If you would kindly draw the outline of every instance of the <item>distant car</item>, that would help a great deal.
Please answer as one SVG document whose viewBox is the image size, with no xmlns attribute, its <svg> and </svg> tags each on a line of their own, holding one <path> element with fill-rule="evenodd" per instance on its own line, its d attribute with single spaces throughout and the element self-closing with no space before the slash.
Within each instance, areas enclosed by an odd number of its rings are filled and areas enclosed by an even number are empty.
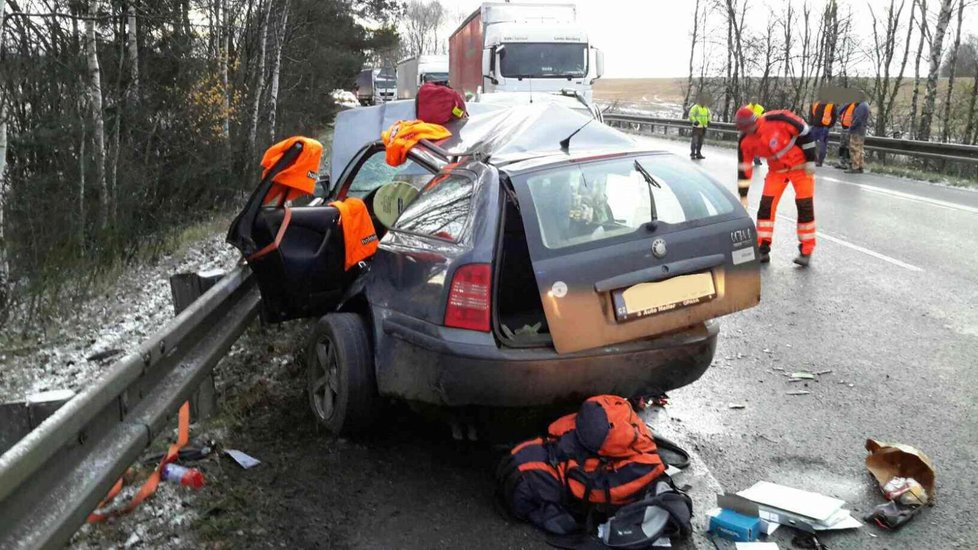
<svg viewBox="0 0 978 550">
<path fill-rule="evenodd" d="M 454 136 L 436 145 L 424 141 L 412 149 L 404 166 L 388 166 L 379 132 L 393 121 L 413 118 L 413 101 L 398 101 L 375 107 L 342 111 L 335 122 L 328 201 L 360 196 L 374 210 L 374 199 L 384 186 L 410 184 L 421 192 L 390 225 L 374 220 L 380 241 L 378 253 L 364 266 L 344 272 L 344 251 L 338 209 L 324 204 L 261 206 L 270 185 L 257 189 L 250 204 L 229 231 L 229 240 L 244 251 L 271 247 L 276 252 L 251 263 L 262 292 L 263 314 L 271 323 L 301 317 L 319 317 L 305 350 L 310 401 L 317 418 L 333 433 L 367 430 L 383 397 L 442 407 L 532 407 L 573 402 L 594 394 L 611 393 L 630 397 L 655 395 L 696 381 L 712 362 L 719 328 L 711 319 L 756 305 L 761 296 L 754 227 L 751 218 L 730 193 L 682 158 L 638 147 L 628 136 L 563 107 L 549 104 L 502 109 L 472 103 L 469 118 L 448 125 Z"/>
</svg>

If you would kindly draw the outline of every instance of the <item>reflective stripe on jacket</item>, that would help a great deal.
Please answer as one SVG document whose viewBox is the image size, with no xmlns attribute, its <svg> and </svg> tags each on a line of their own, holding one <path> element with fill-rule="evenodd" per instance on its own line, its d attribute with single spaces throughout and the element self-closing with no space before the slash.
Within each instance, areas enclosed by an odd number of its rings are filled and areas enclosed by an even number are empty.
<svg viewBox="0 0 978 550">
<path fill-rule="evenodd" d="M 768 112 L 758 119 L 757 129 L 754 133 L 741 135 L 738 150 L 738 180 L 748 180 L 752 178 L 753 159 L 758 156 L 768 160 L 769 171 L 801 168 L 807 163 L 816 161 L 816 147 L 811 135 L 809 126 L 799 117 L 790 111 L 779 110 Z"/>
</svg>

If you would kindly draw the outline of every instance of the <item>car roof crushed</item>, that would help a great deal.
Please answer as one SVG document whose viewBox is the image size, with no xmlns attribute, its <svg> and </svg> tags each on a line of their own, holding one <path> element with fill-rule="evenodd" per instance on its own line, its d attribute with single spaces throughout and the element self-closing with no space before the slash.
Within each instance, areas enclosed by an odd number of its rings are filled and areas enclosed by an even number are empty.
<svg viewBox="0 0 978 550">
<path fill-rule="evenodd" d="M 549 102 L 517 106 L 505 106 L 477 103 L 467 104 L 470 117 L 444 125 L 454 134 L 440 145 L 452 155 L 474 155 L 498 164 L 563 153 L 560 142 L 573 134 L 569 147 L 570 153 L 636 149 L 636 144 L 629 136 L 570 109 Z M 414 119 L 414 102 L 409 100 L 391 102 L 373 107 L 353 109 L 341 112 L 337 117 L 331 150 L 330 174 L 336 182 L 345 167 L 363 147 L 378 140 L 382 131 L 399 120 Z"/>
</svg>

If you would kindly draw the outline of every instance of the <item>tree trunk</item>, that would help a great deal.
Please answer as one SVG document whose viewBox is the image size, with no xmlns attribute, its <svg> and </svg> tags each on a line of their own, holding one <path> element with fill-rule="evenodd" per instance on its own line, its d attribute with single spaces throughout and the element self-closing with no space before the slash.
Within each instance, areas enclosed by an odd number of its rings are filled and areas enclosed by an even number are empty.
<svg viewBox="0 0 978 550">
<path fill-rule="evenodd" d="M 130 4 L 127 10 L 127 43 L 129 60 L 130 80 L 127 96 L 133 103 L 139 96 L 139 74 L 137 36 L 136 16 L 134 6 Z"/>
<path fill-rule="evenodd" d="M 226 24 L 228 19 L 226 0 L 216 0 L 215 9 L 217 13 L 218 37 L 218 55 L 217 57 L 222 90 L 222 137 L 226 148 L 230 148 L 230 92 L 228 84 L 228 35 L 231 33 Z"/>
<path fill-rule="evenodd" d="M 270 142 L 274 143 L 276 135 L 276 119 L 282 54 L 288 17 L 288 2 L 283 2 L 283 7 L 281 11 L 281 15 L 280 24 L 276 30 L 275 36 L 276 40 L 275 45 L 275 49 L 271 71 L 271 80 L 269 88 L 268 103 L 268 118 Z"/>
<path fill-rule="evenodd" d="M 0 307 L 6 310 L 9 284 L 9 270 L 6 241 L 5 218 L 4 214 L 7 194 L 6 171 L 7 149 L 8 145 L 7 136 L 7 122 L 5 98 L 0 93 L 0 295 L 2 295 L 2 303 Z M 0 0 L 0 51 L 2 49 L 4 34 L 4 19 L 6 0 Z"/>
<path fill-rule="evenodd" d="M 249 161 L 256 153 L 256 149 L 257 133 L 260 115 L 260 106 L 265 84 L 266 47 L 268 27 L 270 23 L 272 0 L 267 0 L 267 4 L 263 14 L 259 16 L 260 33 L 258 57 L 258 62 L 256 83 L 254 91 L 248 141 L 249 145 Z"/>
<path fill-rule="evenodd" d="M 96 184 L 101 194 L 100 198 L 99 223 L 103 229 L 107 226 L 109 209 L 109 194 L 107 186 L 106 173 L 105 135 L 100 70 L 97 53 L 95 23 L 93 19 L 87 19 L 86 24 L 86 40 L 87 66 L 89 74 L 89 82 L 88 99 L 93 125 L 93 136 L 96 177 Z"/>
<path fill-rule="evenodd" d="M 957 60 L 961 38 L 961 29 L 965 4 L 965 0 L 958 0 L 957 26 L 954 43 L 952 47 L 949 61 L 950 65 L 950 70 L 946 95 L 943 108 L 942 121 L 942 142 L 948 142 L 950 137 L 950 116 L 953 90 L 954 86 Z"/>
<path fill-rule="evenodd" d="M 978 113 L 976 113 L 976 107 L 978 107 L 978 66 L 976 66 L 969 105 L 968 114 L 968 119 L 964 136 L 963 142 L 967 142 L 970 138 L 972 144 L 975 144 L 978 140 L 972 133 L 975 129 L 976 117 Z"/>
<path fill-rule="evenodd" d="M 917 139 L 924 141 L 930 141 L 932 121 L 934 113 L 940 64 L 942 59 L 944 37 L 950 20 L 953 0 L 942 0 L 938 19 L 931 42 L 929 60 L 930 64 L 925 89 L 924 103 L 922 109 Z"/>
<path fill-rule="evenodd" d="M 920 7 L 920 19 L 919 23 L 920 33 L 915 64 L 915 72 L 914 87 L 911 102 L 911 109 L 909 123 L 910 129 L 910 133 L 913 139 L 917 139 L 917 127 L 916 122 L 919 103 L 920 81 L 920 66 L 923 55 L 923 49 L 928 33 L 927 4 L 926 0 L 917 0 L 917 3 Z"/>
<path fill-rule="evenodd" d="M 694 59 L 696 46 L 698 38 L 699 24 L 699 16 L 700 0 L 696 0 L 694 8 L 694 21 L 692 35 L 692 39 L 689 58 L 689 70 L 686 89 L 682 107 L 682 112 L 684 116 L 688 111 L 692 88 L 694 71 Z"/>
</svg>

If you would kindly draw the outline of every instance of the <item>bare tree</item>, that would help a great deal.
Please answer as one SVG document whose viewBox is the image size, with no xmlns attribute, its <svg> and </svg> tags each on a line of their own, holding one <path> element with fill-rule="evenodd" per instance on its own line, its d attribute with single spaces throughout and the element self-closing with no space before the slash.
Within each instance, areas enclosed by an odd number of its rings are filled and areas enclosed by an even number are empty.
<svg viewBox="0 0 978 550">
<path fill-rule="evenodd" d="M 403 22 L 408 41 L 409 55 L 437 54 L 439 49 L 438 38 L 438 30 L 445 14 L 445 9 L 439 0 L 410 0 L 405 7 Z"/>
<path fill-rule="evenodd" d="M 689 70 L 687 82 L 683 100 L 682 111 L 685 116 L 688 110 L 692 87 L 694 71 L 694 62 L 696 46 L 698 41 L 699 22 L 700 10 L 700 0 L 696 0 L 694 8 L 694 17 L 689 60 Z"/>
<path fill-rule="evenodd" d="M 917 129 L 916 122 L 919 104 L 920 82 L 921 81 L 920 68 L 925 41 L 929 38 L 929 27 L 927 13 L 927 0 L 914 0 L 919 7 L 920 14 L 918 24 L 920 34 L 916 53 L 916 57 L 914 73 L 915 74 L 909 120 L 909 126 L 913 137 L 916 138 L 917 134 Z"/>
<path fill-rule="evenodd" d="M 951 105 L 956 73 L 957 61 L 961 38 L 962 22 L 964 9 L 966 4 L 965 0 L 958 0 L 957 25 L 955 36 L 955 40 L 950 55 L 950 73 L 948 79 L 947 90 L 943 108 L 942 121 L 942 134 L 941 141 L 946 142 L 949 140 L 951 127 L 950 120 Z"/>
<path fill-rule="evenodd" d="M 895 96 L 901 84 L 908 55 L 909 43 L 909 33 L 905 46 L 904 53 L 898 76 L 895 82 L 891 81 L 890 68 L 897 49 L 897 35 L 899 31 L 900 20 L 905 4 L 904 0 L 897 6 L 895 0 L 891 0 L 886 12 L 884 26 L 882 31 L 876 14 L 871 5 L 869 6 L 872 22 L 873 43 L 874 47 L 871 55 L 876 66 L 873 90 L 873 99 L 876 106 L 876 118 L 875 131 L 877 135 L 885 136 Z M 908 29 L 913 26 L 908 24 Z"/>
<path fill-rule="evenodd" d="M 7 136 L 6 103 L 5 98 L 0 92 L 0 307 L 6 306 L 8 296 L 9 266 L 7 258 L 7 250 L 4 213 L 6 206 L 7 191 L 6 170 L 8 141 Z M 2 53 L 4 38 L 6 0 L 0 0 L 0 53 Z"/>
<path fill-rule="evenodd" d="M 139 95 L 139 74 L 136 13 L 134 5 L 130 4 L 127 9 L 127 44 L 129 61 L 130 77 L 130 81 L 128 89 L 128 96 L 133 103 Z"/>
<path fill-rule="evenodd" d="M 288 6 L 288 0 L 281 2 L 281 12 L 279 24 L 275 33 L 275 48 L 271 70 L 271 79 L 269 87 L 268 104 L 268 120 L 270 141 L 274 143 L 276 136 L 276 119 L 278 102 L 282 52 L 284 46 L 289 13 Z"/>
<path fill-rule="evenodd" d="M 87 98 L 93 125 L 93 135 L 96 178 L 96 184 L 101 194 L 100 198 L 99 223 L 103 229 L 107 226 L 109 213 L 109 192 L 107 187 L 105 139 L 104 120 L 100 68 L 98 59 L 94 16 L 86 19 L 86 52 L 89 83 Z"/>
<path fill-rule="evenodd" d="M 249 130 L 248 138 L 249 150 L 249 155 L 253 155 L 256 150 L 257 133 L 260 115 L 260 106 L 265 84 L 266 57 L 268 28 L 273 0 L 267 0 L 264 11 L 258 18 L 258 23 L 260 27 L 258 49 L 258 65 L 256 71 L 256 81 L 253 96 Z"/>
<path fill-rule="evenodd" d="M 932 122 L 935 108 L 935 103 L 937 92 L 937 83 L 943 51 L 943 42 L 951 15 L 953 0 L 942 0 L 938 18 L 932 38 L 929 59 L 930 64 L 925 89 L 924 102 L 918 127 L 917 139 L 925 141 L 930 140 Z"/>
<path fill-rule="evenodd" d="M 963 137 L 962 142 L 974 144 L 978 141 L 978 132 L 972 133 L 975 131 L 976 123 L 978 104 L 978 62 L 973 69 L 974 71 L 974 77 L 970 97 L 967 122 Z M 974 51 L 978 52 L 978 36 L 972 36 L 972 44 Z"/>
</svg>

